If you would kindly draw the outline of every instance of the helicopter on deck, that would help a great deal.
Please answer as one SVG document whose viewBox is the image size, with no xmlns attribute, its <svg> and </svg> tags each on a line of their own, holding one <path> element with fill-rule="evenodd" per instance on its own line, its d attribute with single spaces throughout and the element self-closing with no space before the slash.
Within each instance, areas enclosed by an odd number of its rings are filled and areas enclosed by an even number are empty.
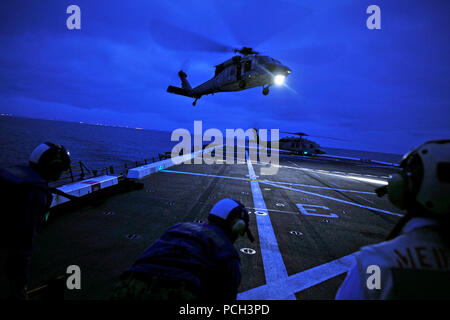
<svg viewBox="0 0 450 320">
<path fill-rule="evenodd" d="M 302 132 L 288 132 L 280 131 L 280 133 L 290 134 L 294 136 L 288 136 L 278 139 L 278 147 L 280 151 L 287 152 L 298 155 L 307 156 L 314 156 L 326 153 L 319 144 L 311 140 L 304 138 L 306 136 L 311 136 Z M 350 141 L 348 140 L 339 138 L 322 136 L 315 136 L 315 135 L 311 137 L 335 140 L 340 141 Z M 256 143 L 260 145 L 261 139 L 256 128 L 252 128 L 256 134 Z M 271 146 L 272 141 L 265 141 L 265 144 Z"/>
<path fill-rule="evenodd" d="M 285 133 L 296 135 L 294 136 L 290 136 L 284 137 L 279 140 L 279 150 L 286 150 L 292 152 L 296 154 L 308 156 L 320 154 L 325 154 L 326 152 L 321 148 L 319 144 L 315 142 L 305 138 L 308 134 L 300 132 L 295 133 L 287 132 L 280 132 Z"/>
<path fill-rule="evenodd" d="M 187 80 L 187 75 L 181 70 L 178 74 L 181 80 L 181 87 L 169 86 L 167 92 L 185 96 L 195 98 L 193 105 L 195 106 L 198 99 L 203 95 L 212 94 L 219 92 L 226 92 L 239 91 L 259 86 L 263 87 L 262 95 L 268 95 L 270 85 L 282 85 L 287 77 L 291 72 L 291 69 L 287 67 L 280 62 L 268 56 L 261 56 L 251 48 L 244 47 L 241 49 L 234 49 L 233 51 L 239 54 L 220 64 L 215 66 L 215 74 L 213 78 L 194 88 L 193 89 Z"/>
</svg>

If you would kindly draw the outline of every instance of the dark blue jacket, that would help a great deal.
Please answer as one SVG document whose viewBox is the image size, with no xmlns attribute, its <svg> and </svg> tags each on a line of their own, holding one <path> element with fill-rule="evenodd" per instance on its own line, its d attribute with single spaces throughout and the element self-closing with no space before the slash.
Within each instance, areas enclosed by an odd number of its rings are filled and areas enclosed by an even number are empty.
<svg viewBox="0 0 450 320">
<path fill-rule="evenodd" d="M 36 171 L 28 166 L 16 166 L 8 168 L 0 169 L 0 200 L 3 208 L 1 213 L 0 236 L 0 247 L 8 248 L 8 255 L 6 267 L 12 290 L 12 295 L 17 296 L 18 289 L 22 291 L 28 281 L 30 261 L 33 250 L 35 238 L 42 225 L 45 214 L 49 209 L 52 200 L 52 196 L 48 189 L 48 184 Z"/>
<path fill-rule="evenodd" d="M 202 298 L 220 300 L 226 299 L 231 300 L 236 299 L 237 293 L 241 278 L 240 267 L 240 258 L 231 241 L 219 227 L 213 225 L 200 223 L 178 223 L 170 228 L 142 254 L 128 271 L 170 279 L 182 279 L 197 287 Z"/>
<path fill-rule="evenodd" d="M 28 166 L 15 166 L 8 168 L 0 169 L 0 196 L 3 208 L 10 208 L 6 211 L 2 212 L 2 219 L 5 223 L 6 233 L 10 236 L 7 240 L 8 246 L 16 247 L 19 249 L 31 252 L 33 245 L 33 241 L 42 224 L 45 213 L 48 211 L 52 200 L 52 196 L 48 189 L 48 183 L 33 169 Z"/>
</svg>

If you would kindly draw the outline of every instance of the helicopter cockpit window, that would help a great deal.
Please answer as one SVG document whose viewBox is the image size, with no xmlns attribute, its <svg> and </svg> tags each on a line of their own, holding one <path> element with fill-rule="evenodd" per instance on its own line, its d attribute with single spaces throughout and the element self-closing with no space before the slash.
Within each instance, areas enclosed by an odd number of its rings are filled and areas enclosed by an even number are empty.
<svg viewBox="0 0 450 320">
<path fill-rule="evenodd" d="M 247 61 L 246 60 L 244 67 L 244 72 L 247 72 L 251 70 L 251 60 Z"/>
<path fill-rule="evenodd" d="M 257 59 L 258 63 L 262 64 L 265 63 L 269 62 L 270 60 L 269 61 L 268 57 L 264 56 L 259 56 Z"/>
<path fill-rule="evenodd" d="M 272 62 L 274 62 L 278 64 L 281 64 L 281 62 L 272 58 L 271 57 Z"/>
</svg>

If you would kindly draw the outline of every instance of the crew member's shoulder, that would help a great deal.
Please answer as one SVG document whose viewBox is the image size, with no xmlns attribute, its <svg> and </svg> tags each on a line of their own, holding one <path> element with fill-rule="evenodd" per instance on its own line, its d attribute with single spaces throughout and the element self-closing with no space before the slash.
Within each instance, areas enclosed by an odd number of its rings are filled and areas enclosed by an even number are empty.
<svg viewBox="0 0 450 320">
<path fill-rule="evenodd" d="M 202 223 L 188 222 L 178 222 L 170 227 L 167 231 L 183 230 L 200 231 L 204 227 Z"/>
<path fill-rule="evenodd" d="M 435 231 L 428 226 L 421 226 L 423 227 L 412 229 L 391 240 L 363 247 L 355 256 L 361 268 L 363 269 L 371 265 L 377 265 L 381 267 L 412 268 L 435 269 L 440 269 L 442 264 L 440 256 L 442 255 L 450 257 L 450 250 Z"/>
<path fill-rule="evenodd" d="M 210 230 L 221 231 L 221 229 L 220 228 L 213 225 L 207 223 L 195 222 L 178 222 L 170 227 L 168 230 L 184 229 L 195 230 L 193 231 Z"/>
<path fill-rule="evenodd" d="M 386 252 L 390 252 L 393 249 L 404 246 L 410 244 L 412 240 L 410 233 L 405 233 L 400 235 L 393 239 L 380 242 L 380 243 L 373 244 L 362 247 L 360 251 L 361 254 L 369 254 L 374 255 L 376 254 L 381 255 L 385 255 Z"/>
<path fill-rule="evenodd" d="M 21 185 L 31 185 L 41 187 L 47 187 L 47 182 L 41 177 L 37 171 L 28 166 L 22 165 L 19 165 L 6 168 L 0 168 L 0 179 L 6 181 L 16 184 Z"/>
</svg>

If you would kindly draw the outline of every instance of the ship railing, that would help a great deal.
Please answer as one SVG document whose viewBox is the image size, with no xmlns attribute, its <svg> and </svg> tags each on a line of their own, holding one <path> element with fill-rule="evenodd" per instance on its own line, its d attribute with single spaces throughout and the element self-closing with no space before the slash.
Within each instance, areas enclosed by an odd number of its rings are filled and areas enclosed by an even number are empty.
<svg viewBox="0 0 450 320">
<path fill-rule="evenodd" d="M 106 166 L 99 169 L 90 169 L 85 162 L 79 161 L 73 163 L 68 171 L 64 172 L 60 179 L 49 184 L 53 187 L 58 187 L 63 185 L 81 181 L 87 179 L 104 175 L 112 175 L 116 176 L 121 180 L 126 176 L 129 170 L 141 166 L 171 158 L 171 152 L 165 152 L 163 153 L 159 153 L 157 157 L 150 158 L 139 161 L 130 161 L 116 165 Z M 183 155 L 183 151 L 181 149 L 178 155 Z M 208 145 L 203 145 L 204 150 Z M 191 152 L 195 152 L 194 148 L 192 148 Z"/>
<path fill-rule="evenodd" d="M 155 162 L 166 158 L 166 154 L 164 157 L 154 157 L 146 159 L 139 161 L 129 161 L 122 164 L 107 166 L 103 167 L 99 169 L 90 169 L 84 162 L 80 161 L 76 162 L 72 164 L 68 171 L 64 172 L 61 177 L 56 181 L 49 184 L 53 187 L 56 187 L 80 181 L 87 179 L 104 175 L 114 175 L 120 178 L 126 176 L 129 170 L 141 166 Z"/>
</svg>

